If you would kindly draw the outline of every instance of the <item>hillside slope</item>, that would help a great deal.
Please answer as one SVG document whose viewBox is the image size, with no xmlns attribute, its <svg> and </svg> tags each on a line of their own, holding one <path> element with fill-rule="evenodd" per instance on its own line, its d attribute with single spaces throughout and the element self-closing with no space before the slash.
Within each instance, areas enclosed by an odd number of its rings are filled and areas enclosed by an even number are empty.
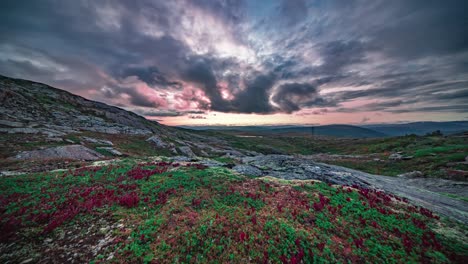
<svg viewBox="0 0 468 264">
<path fill-rule="evenodd" d="M 103 103 L 92 101 L 59 89 L 54 88 L 44 84 L 23 80 L 10 78 L 0 75 L 0 125 L 3 126 L 2 131 L 6 131 L 7 128 L 12 128 L 27 133 L 42 132 L 40 133 L 69 132 L 82 130 L 109 133 L 112 134 L 150 134 L 162 130 L 161 125 L 156 122 L 150 121 L 134 113 L 112 106 L 107 105 Z"/>
<path fill-rule="evenodd" d="M 58 160 L 92 160 L 110 158 L 117 156 L 147 156 L 151 155 L 184 156 L 188 159 L 198 156 L 208 157 L 229 154 L 244 155 L 250 152 L 235 150 L 216 137 L 198 135 L 189 130 L 165 126 L 123 109 L 87 99 L 47 85 L 30 81 L 0 76 L 0 164 L 3 169 L 26 169 L 21 166 L 23 160 L 50 160 L 53 166 L 60 167 Z"/>
</svg>

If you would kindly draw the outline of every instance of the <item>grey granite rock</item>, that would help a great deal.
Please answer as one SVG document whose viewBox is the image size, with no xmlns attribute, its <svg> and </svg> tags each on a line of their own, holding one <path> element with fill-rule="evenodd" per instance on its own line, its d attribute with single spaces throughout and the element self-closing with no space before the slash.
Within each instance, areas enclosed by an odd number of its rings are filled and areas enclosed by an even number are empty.
<svg viewBox="0 0 468 264">
<path fill-rule="evenodd" d="M 249 165 L 240 164 L 233 167 L 232 169 L 237 172 L 245 175 L 256 176 L 262 176 L 263 174 L 263 172 L 259 169 L 253 166 Z"/>
<path fill-rule="evenodd" d="M 113 143 L 111 141 L 102 139 L 98 139 L 84 136 L 82 137 L 81 138 L 81 139 L 87 142 L 93 143 L 96 144 L 104 145 L 113 146 Z"/>
<path fill-rule="evenodd" d="M 155 146 L 159 148 L 164 148 L 168 147 L 168 144 L 162 140 L 159 136 L 155 135 L 152 136 L 145 141 L 149 142 Z"/>
<path fill-rule="evenodd" d="M 105 157 L 99 153 L 84 146 L 80 145 L 68 145 L 66 146 L 62 146 L 49 148 L 41 150 L 25 151 L 21 152 L 14 157 L 14 159 L 19 160 L 25 160 L 36 159 L 40 160 L 49 159 L 61 159 L 84 160 L 97 160 Z"/>
<path fill-rule="evenodd" d="M 178 148 L 182 154 L 186 156 L 191 158 L 196 157 L 196 156 L 193 152 L 191 148 L 187 146 L 180 146 L 182 147 L 178 147 Z"/>
</svg>

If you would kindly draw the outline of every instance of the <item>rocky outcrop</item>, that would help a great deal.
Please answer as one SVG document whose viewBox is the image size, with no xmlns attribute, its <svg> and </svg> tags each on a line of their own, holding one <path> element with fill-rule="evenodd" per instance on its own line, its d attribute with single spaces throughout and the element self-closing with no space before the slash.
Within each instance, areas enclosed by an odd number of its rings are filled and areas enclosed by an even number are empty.
<svg viewBox="0 0 468 264">
<path fill-rule="evenodd" d="M 188 157 L 192 158 L 196 157 L 196 156 L 190 147 L 186 146 L 180 146 L 182 147 L 178 147 L 178 148 L 182 154 Z"/>
<path fill-rule="evenodd" d="M 446 196 L 446 192 L 452 194 L 463 197 L 468 197 L 467 183 L 438 179 L 394 177 L 370 174 L 338 166 L 330 165 L 316 162 L 309 158 L 305 158 L 283 155 L 264 155 L 253 157 L 247 157 L 243 159 L 244 163 L 260 169 L 264 175 L 266 175 L 288 180 L 297 179 L 303 180 L 310 179 L 319 180 L 330 184 L 347 185 L 356 185 L 365 188 L 385 191 L 408 199 L 413 204 L 427 208 L 438 213 L 455 219 L 464 223 L 468 223 L 467 202 L 460 199 L 453 198 Z"/>
<path fill-rule="evenodd" d="M 159 136 L 155 135 L 152 136 L 145 141 L 149 142 L 155 146 L 155 147 L 160 148 L 167 148 L 168 146 L 168 144 L 162 140 Z"/>
<path fill-rule="evenodd" d="M 260 169 L 263 175 L 267 175 L 287 180 L 294 179 L 313 179 L 322 181 L 333 184 L 348 185 L 357 185 L 363 187 L 369 186 L 366 182 L 354 177 L 349 177 L 349 175 L 338 173 L 334 170 L 330 170 L 309 159 L 305 159 L 297 157 L 285 155 L 261 155 L 263 156 L 247 157 L 242 160 L 245 164 L 253 166 Z"/>
<path fill-rule="evenodd" d="M 65 146 L 54 147 L 40 150 L 24 151 L 16 155 L 13 159 L 20 160 L 29 160 L 34 159 L 34 160 L 57 159 L 85 160 L 97 160 L 105 157 L 104 156 L 93 150 L 81 145 L 69 145 Z"/>
<path fill-rule="evenodd" d="M 91 101 L 79 96 L 39 83 L 0 76 L 0 132 L 7 133 L 39 133 L 48 132 L 43 129 L 53 125 L 53 130 L 61 132 L 69 133 L 71 129 L 90 131 L 112 134 L 121 134 L 144 135 L 159 132 L 164 129 L 156 122 L 147 120 L 143 117 L 129 111 L 97 102 Z"/>
</svg>

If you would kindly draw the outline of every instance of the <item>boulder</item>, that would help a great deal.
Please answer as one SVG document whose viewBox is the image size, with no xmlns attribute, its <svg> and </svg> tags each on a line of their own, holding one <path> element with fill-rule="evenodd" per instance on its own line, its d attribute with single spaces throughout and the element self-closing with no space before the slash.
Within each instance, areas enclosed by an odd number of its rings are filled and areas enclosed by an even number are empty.
<svg viewBox="0 0 468 264">
<path fill-rule="evenodd" d="M 197 156 L 193 153 L 193 152 L 190 147 L 186 146 L 180 146 L 182 147 L 178 147 L 178 148 L 182 154 L 186 156 L 192 158 Z"/>
<path fill-rule="evenodd" d="M 391 160 L 396 160 L 394 161 L 398 160 L 402 160 L 403 156 L 401 154 L 397 153 L 392 153 L 394 154 L 389 155 L 388 159 Z"/>
<path fill-rule="evenodd" d="M 163 141 L 159 136 L 155 135 L 152 136 L 146 140 L 154 145 L 159 148 L 164 148 L 168 147 L 168 144 Z"/>
<path fill-rule="evenodd" d="M 61 146 L 44 149 L 40 150 L 26 151 L 21 152 L 14 157 L 14 159 L 19 160 L 40 159 L 38 160 L 51 159 L 61 159 L 84 160 L 97 160 L 105 157 L 99 153 L 84 146 L 80 145 L 68 145 L 66 146 Z"/>
</svg>

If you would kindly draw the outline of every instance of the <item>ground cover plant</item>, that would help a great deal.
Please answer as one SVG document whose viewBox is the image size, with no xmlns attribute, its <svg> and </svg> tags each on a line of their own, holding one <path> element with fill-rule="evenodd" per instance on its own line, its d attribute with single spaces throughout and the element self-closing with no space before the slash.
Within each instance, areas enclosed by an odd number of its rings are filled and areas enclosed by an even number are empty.
<svg viewBox="0 0 468 264">
<path fill-rule="evenodd" d="M 410 205 L 405 200 L 385 193 L 352 186 L 335 186 L 313 181 L 281 181 L 271 178 L 253 178 L 234 173 L 226 168 L 209 168 L 193 163 L 175 163 L 160 161 L 138 161 L 130 159 L 115 164 L 83 167 L 78 169 L 0 178 L 0 210 L 1 216 L 0 239 L 1 261 L 20 262 L 31 257 L 35 261 L 40 261 L 51 249 L 42 241 L 66 239 L 74 226 L 84 229 L 97 219 L 105 219 L 112 223 L 121 223 L 103 231 L 107 244 L 90 253 L 84 248 L 76 252 L 79 260 L 97 263 L 109 262 L 146 263 L 252 263 L 412 263 L 416 262 L 437 263 L 461 263 L 468 258 L 468 247 L 465 240 L 446 236 L 440 231 L 447 223 L 428 210 Z M 28 246 L 28 251 L 12 252 L 14 247 Z M 82 232 L 77 235 L 86 240 L 87 234 Z M 91 243 L 102 244 L 97 238 Z"/>
</svg>

